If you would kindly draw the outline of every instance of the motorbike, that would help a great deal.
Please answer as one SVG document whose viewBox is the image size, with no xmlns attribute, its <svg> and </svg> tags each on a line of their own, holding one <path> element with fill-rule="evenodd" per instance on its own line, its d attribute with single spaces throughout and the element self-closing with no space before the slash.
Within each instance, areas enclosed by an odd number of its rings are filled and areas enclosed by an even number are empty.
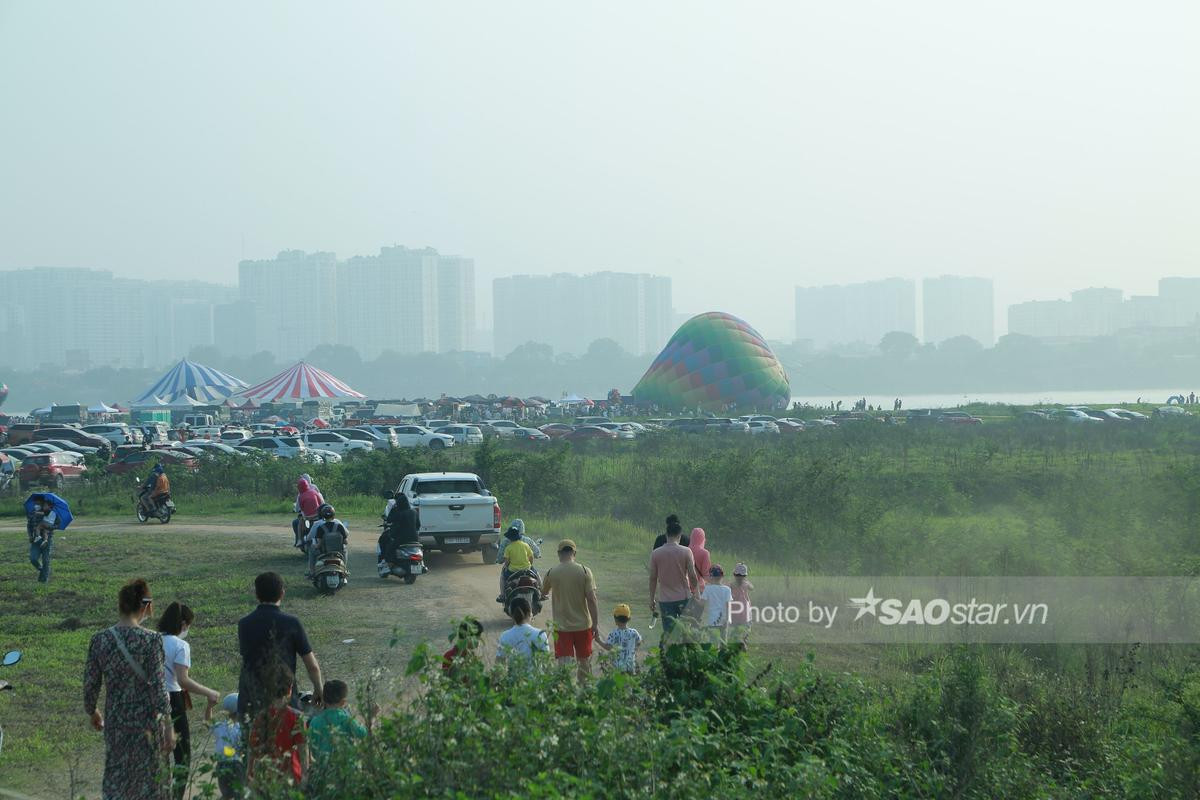
<svg viewBox="0 0 1200 800">
<path fill-rule="evenodd" d="M 135 513 L 140 523 L 145 523 L 152 518 L 156 518 L 163 524 L 168 524 L 176 511 L 176 507 L 169 493 L 162 496 L 156 501 L 155 508 L 149 509 L 136 493 L 134 497 L 135 507 Z M 140 486 L 141 480 L 136 481 Z M 150 502 L 148 497 L 146 502 Z"/>
<path fill-rule="evenodd" d="M 379 561 L 378 568 L 380 578 L 385 579 L 392 575 L 402 578 L 405 584 L 414 584 L 418 576 L 429 571 L 424 561 L 423 548 L 419 543 L 407 543 L 396 546 L 394 550 L 394 559 L 386 559 Z"/>
<path fill-rule="evenodd" d="M 348 582 L 348 571 L 346 565 L 344 552 L 332 552 L 317 556 L 311 580 L 315 589 L 322 594 L 334 594 Z"/>
<path fill-rule="evenodd" d="M 523 570 L 518 570 L 511 573 L 506 583 L 503 608 L 505 615 L 509 615 L 512 601 L 522 597 L 528 602 L 534 616 L 541 612 L 542 584 L 539 574 L 534 568 Z"/>
<path fill-rule="evenodd" d="M 20 661 L 23 655 L 21 651 L 14 650 L 5 654 L 0 662 L 5 667 L 14 665 Z M 0 680 L 0 692 L 5 691 L 12 691 L 13 687 L 8 681 Z M 3 750 L 4 738 L 3 728 L 0 726 L 0 754 Z"/>
</svg>

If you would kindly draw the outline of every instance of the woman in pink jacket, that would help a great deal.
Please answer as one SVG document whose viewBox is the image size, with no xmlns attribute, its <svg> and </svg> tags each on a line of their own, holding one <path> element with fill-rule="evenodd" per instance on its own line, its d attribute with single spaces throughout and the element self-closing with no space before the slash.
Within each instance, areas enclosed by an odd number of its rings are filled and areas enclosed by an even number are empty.
<svg viewBox="0 0 1200 800">
<path fill-rule="evenodd" d="M 698 527 L 692 529 L 688 546 L 693 553 L 696 571 L 699 578 L 698 590 L 703 591 L 705 584 L 705 579 L 708 575 L 711 564 L 710 552 L 705 548 L 706 536 L 705 531 Z"/>
<path fill-rule="evenodd" d="M 298 514 L 302 515 L 304 521 L 303 525 L 299 518 L 293 522 L 295 537 L 295 547 L 300 548 L 312 522 L 316 520 L 320 507 L 325 502 L 323 496 L 308 479 L 302 477 L 297 480 L 297 488 L 298 492 L 295 503 L 295 508 Z"/>
</svg>

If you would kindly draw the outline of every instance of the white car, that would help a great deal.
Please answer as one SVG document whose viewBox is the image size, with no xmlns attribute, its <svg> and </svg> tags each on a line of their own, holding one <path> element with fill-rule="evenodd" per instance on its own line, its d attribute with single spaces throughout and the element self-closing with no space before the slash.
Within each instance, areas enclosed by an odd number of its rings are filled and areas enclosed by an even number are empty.
<svg viewBox="0 0 1200 800">
<path fill-rule="evenodd" d="M 246 455 L 245 451 L 226 443 L 208 440 L 197 439 L 188 441 L 187 446 L 195 449 L 199 449 L 214 455 L 218 453 L 225 454 L 242 456 Z"/>
<path fill-rule="evenodd" d="M 312 431 L 304 435 L 304 440 L 310 449 L 315 449 L 329 451 L 345 456 L 352 452 L 369 452 L 374 449 L 371 444 L 364 441 L 353 440 L 339 433 L 331 431 Z"/>
<path fill-rule="evenodd" d="M 291 436 L 256 436 L 242 442 L 239 446 L 259 449 L 281 458 L 292 458 L 299 457 L 308 449 L 301 437 Z"/>
<path fill-rule="evenodd" d="M 82 431 L 103 437 L 115 446 L 142 442 L 142 437 L 139 430 L 136 440 L 128 425 L 124 423 L 102 423 L 83 426 Z"/>
<path fill-rule="evenodd" d="M 510 420 L 488 420 L 487 422 L 496 433 L 502 437 L 512 437 L 515 431 L 522 426 L 515 422 Z"/>
<path fill-rule="evenodd" d="M 251 433 L 243 429 L 230 428 L 222 432 L 217 440 L 228 445 L 235 446 L 241 443 L 247 439 L 251 438 Z"/>
<path fill-rule="evenodd" d="M 337 433 L 351 440 L 361 441 L 370 445 L 373 449 L 386 450 L 397 445 L 394 439 L 371 428 L 364 427 L 360 428 L 341 428 L 333 429 L 329 432 Z M 382 428 L 387 426 L 374 426 L 374 428 Z"/>
<path fill-rule="evenodd" d="M 776 418 L 765 415 L 744 415 L 737 418 L 740 420 L 747 423 L 754 422 L 777 422 Z"/>
<path fill-rule="evenodd" d="M 448 425 L 435 429 L 434 433 L 452 436 L 457 444 L 464 445 L 482 444 L 484 440 L 482 432 L 478 427 L 467 425 Z"/>
<path fill-rule="evenodd" d="M 632 426 L 627 423 L 607 422 L 594 423 L 594 427 L 597 427 L 614 432 L 618 438 L 623 440 L 636 439 L 638 433 Z"/>
<path fill-rule="evenodd" d="M 315 464 L 320 463 L 328 464 L 333 463 L 338 463 L 342 461 L 341 455 L 332 451 L 312 448 L 310 448 L 301 452 L 297 458 L 304 461 Z"/>
<path fill-rule="evenodd" d="M 753 419 L 748 421 L 751 435 L 770 434 L 780 434 L 780 430 L 776 421 L 755 420 Z"/>
<path fill-rule="evenodd" d="M 1101 420 L 1097 419 L 1078 409 L 1065 408 L 1054 411 L 1050 418 L 1054 420 L 1065 421 L 1073 424 L 1078 423 L 1101 422 Z"/>
<path fill-rule="evenodd" d="M 442 433 L 437 433 L 418 425 L 400 425 L 393 428 L 399 447 L 414 447 L 427 446 L 433 449 L 441 449 L 454 446 L 456 440 L 453 435 Z"/>
</svg>

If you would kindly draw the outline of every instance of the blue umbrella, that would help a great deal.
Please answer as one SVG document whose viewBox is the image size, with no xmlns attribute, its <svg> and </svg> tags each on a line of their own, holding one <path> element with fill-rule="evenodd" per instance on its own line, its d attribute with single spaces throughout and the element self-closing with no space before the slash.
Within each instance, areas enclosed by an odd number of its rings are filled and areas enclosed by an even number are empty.
<svg viewBox="0 0 1200 800">
<path fill-rule="evenodd" d="M 28 514 L 32 514 L 34 510 L 33 506 L 35 501 L 49 501 L 57 515 L 58 529 L 63 530 L 73 521 L 73 516 L 66 501 L 54 493 L 34 493 L 27 498 L 23 506 Z"/>
</svg>

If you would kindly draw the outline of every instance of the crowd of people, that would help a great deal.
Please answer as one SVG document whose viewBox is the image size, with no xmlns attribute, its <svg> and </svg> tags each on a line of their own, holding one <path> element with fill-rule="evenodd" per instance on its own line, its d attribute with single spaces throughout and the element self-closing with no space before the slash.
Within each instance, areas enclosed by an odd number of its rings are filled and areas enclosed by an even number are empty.
<svg viewBox="0 0 1200 800">
<path fill-rule="evenodd" d="M 320 786 L 338 749 L 367 736 L 367 728 L 348 709 L 349 686 L 342 680 L 326 680 L 301 620 L 283 611 L 284 581 L 276 572 L 263 572 L 253 581 L 257 606 L 237 623 L 241 668 L 236 692 L 225 695 L 201 683 L 192 671 L 192 652 L 188 637 L 198 617 L 186 604 L 171 601 L 152 626 L 156 606 L 144 579 L 131 580 L 117 593 L 118 621 L 91 637 L 84 674 L 84 709 L 106 742 L 103 797 L 157 800 L 184 798 L 192 777 L 193 750 L 189 716 L 193 698 L 204 700 L 203 718 L 211 727 L 213 770 L 222 798 L 244 797 L 247 786 L 274 783 L 295 786 Z M 591 678 L 594 643 L 607 654 L 602 667 L 637 674 L 645 638 L 633 624 L 635 614 L 627 601 L 612 609 L 613 628 L 602 636 L 596 584 L 592 570 L 578 561 L 575 541 L 563 538 L 557 545 L 557 563 L 540 576 L 540 599 L 552 605 L 553 633 L 533 626 L 534 607 L 522 596 L 505 603 L 512 625 L 498 636 L 495 661 L 521 671 L 552 654 L 559 665 L 574 668 L 579 682 Z M 662 619 L 664 647 L 684 641 L 744 647 L 749 631 L 749 596 L 752 589 L 746 565 L 738 562 L 729 585 L 722 566 L 712 562 L 703 528 L 693 528 L 688 536 L 676 515 L 670 515 L 649 556 L 650 627 Z M 481 656 L 484 626 L 470 616 L 459 625 L 442 660 L 442 672 L 452 681 Z M 531 569 L 541 549 L 518 518 L 509 526 L 496 562 L 502 566 L 501 599 L 509 573 Z M 385 515 L 396 524 L 416 514 L 399 495 Z M 37 536 L 53 534 L 53 509 L 41 507 Z M 335 522 L 328 504 L 320 497 L 317 529 Z M 300 694 L 297 676 L 302 667 L 314 691 L 308 697 Z M 317 491 L 307 476 L 300 481 L 301 494 Z M 104 709 L 97 707 L 104 688 Z"/>
</svg>

